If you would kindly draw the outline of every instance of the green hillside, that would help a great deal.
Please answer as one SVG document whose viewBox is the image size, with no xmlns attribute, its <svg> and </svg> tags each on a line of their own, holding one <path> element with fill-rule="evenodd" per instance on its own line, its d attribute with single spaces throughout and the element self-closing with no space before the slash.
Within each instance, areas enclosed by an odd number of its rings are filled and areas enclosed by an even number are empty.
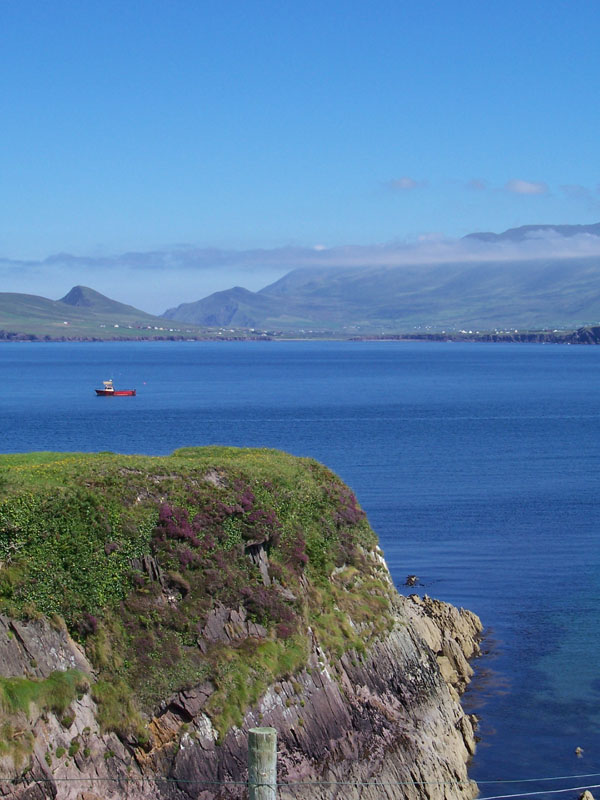
<svg viewBox="0 0 600 800">
<path fill-rule="evenodd" d="M 111 299 L 93 289 L 83 286 L 75 286 L 62 298 L 58 302 L 75 308 L 86 309 L 99 314 L 120 315 L 125 318 L 136 319 L 146 319 L 152 316 L 133 307 Z"/>
<path fill-rule="evenodd" d="M 197 335 L 203 333 L 195 326 L 167 323 L 164 318 L 157 317 L 111 299 L 87 287 L 75 286 L 62 300 L 54 301 L 40 296 L 16 293 L 0 293 L 0 340 L 24 338 L 41 339 L 80 338 L 89 339 L 148 338 Z"/>
<path fill-rule="evenodd" d="M 167 315 L 173 321 L 185 320 L 200 325 L 218 318 L 222 324 L 237 323 L 257 328 L 291 330 L 302 328 L 323 329 L 347 333 L 377 331 L 411 332 L 416 330 L 507 329 L 572 329 L 600 322 L 600 256 L 581 258 L 553 258 L 496 262 L 468 262 L 390 267 L 316 268 L 297 269 L 257 293 L 236 288 L 169 311 Z"/>
<path fill-rule="evenodd" d="M 203 325 L 213 326 L 234 325 L 247 328 L 255 327 L 254 322 L 258 317 L 268 319 L 276 315 L 278 311 L 279 302 L 275 299 L 252 292 L 241 287 L 236 287 L 232 289 L 215 293 L 200 301 L 180 304 L 176 309 L 169 309 L 162 316 L 167 319 L 175 319 L 179 322 L 197 324 L 193 321 L 200 317 L 204 320 Z"/>
</svg>

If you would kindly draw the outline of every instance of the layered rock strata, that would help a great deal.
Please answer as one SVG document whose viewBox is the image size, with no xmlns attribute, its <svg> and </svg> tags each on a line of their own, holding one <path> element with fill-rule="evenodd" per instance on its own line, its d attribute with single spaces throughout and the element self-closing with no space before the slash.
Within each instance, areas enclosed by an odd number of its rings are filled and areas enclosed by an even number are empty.
<svg viewBox="0 0 600 800">
<path fill-rule="evenodd" d="M 39 714 L 32 705 L 29 715 L 21 714 L 14 736 L 33 736 L 33 750 L 19 763 L 5 754 L 1 761 L 0 796 L 23 800 L 140 800 L 153 796 L 162 800 L 183 800 L 246 796 L 247 729 L 256 726 L 272 726 L 278 731 L 278 779 L 282 798 L 406 798 L 410 800 L 468 800 L 476 795 L 476 785 L 468 779 L 466 765 L 475 748 L 473 720 L 462 711 L 458 698 L 473 673 L 467 660 L 478 654 L 481 623 L 472 613 L 429 598 L 395 596 L 393 626 L 362 654 L 349 650 L 337 661 L 327 656 L 314 636 L 306 667 L 291 678 L 271 685 L 255 707 L 247 711 L 241 728 L 232 728 L 221 743 L 204 707 L 214 689 L 209 682 L 170 696 L 150 723 L 151 738 L 145 750 L 110 733 L 100 733 L 90 693 L 82 692 L 62 719 L 52 713 Z M 57 669 L 78 668 L 94 679 L 93 671 L 84 654 L 63 629 L 54 628 L 44 621 L 23 623 L 0 617 L 0 669 L 5 676 L 45 677 Z M 235 609 L 215 616 L 206 632 L 208 638 L 262 635 Z"/>
</svg>

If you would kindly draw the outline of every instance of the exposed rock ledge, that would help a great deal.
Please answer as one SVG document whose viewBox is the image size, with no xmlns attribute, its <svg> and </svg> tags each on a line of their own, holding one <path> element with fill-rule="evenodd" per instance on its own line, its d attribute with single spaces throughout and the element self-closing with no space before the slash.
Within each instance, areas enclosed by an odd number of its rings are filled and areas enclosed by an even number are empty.
<svg viewBox="0 0 600 800">
<path fill-rule="evenodd" d="M 53 714 L 22 716 L 22 729 L 34 732 L 34 751 L 20 779 L 7 758 L 0 763 L 3 776 L 13 778 L 0 784 L 0 796 L 23 800 L 121 800 L 153 797 L 168 800 L 245 796 L 244 786 L 216 787 L 213 781 L 238 781 L 246 779 L 246 729 L 258 725 L 272 725 L 279 733 L 279 782 L 341 782 L 352 785 L 297 786 L 279 791 L 283 798 L 329 798 L 463 800 L 475 797 L 478 788 L 468 779 L 466 765 L 475 748 L 473 720 L 463 712 L 457 698 L 473 674 L 467 659 L 477 655 L 481 623 L 472 613 L 429 598 L 396 597 L 394 628 L 363 655 L 348 651 L 336 664 L 327 658 L 314 638 L 307 668 L 291 680 L 275 683 L 245 717 L 243 729 L 232 729 L 222 744 L 216 744 L 217 734 L 202 708 L 213 690 L 210 683 L 177 693 L 151 723 L 152 739 L 147 751 L 135 749 L 112 734 L 100 734 L 94 713 L 94 702 L 87 693 L 72 705 L 73 721 L 67 728 Z M 63 632 L 43 622 L 17 623 L 0 617 L 0 668 L 3 675 L 47 676 L 53 670 L 76 666 L 92 675 L 92 670 L 78 646 Z M 78 752 L 68 757 L 68 748 L 75 738 L 81 744 Z M 66 748 L 67 754 L 57 759 L 57 748 Z"/>
</svg>

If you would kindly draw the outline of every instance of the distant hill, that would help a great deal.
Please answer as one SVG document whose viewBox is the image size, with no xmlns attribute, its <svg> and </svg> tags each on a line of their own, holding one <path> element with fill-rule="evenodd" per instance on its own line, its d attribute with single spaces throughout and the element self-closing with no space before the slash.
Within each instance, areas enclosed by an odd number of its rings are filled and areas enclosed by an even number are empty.
<svg viewBox="0 0 600 800">
<path fill-rule="evenodd" d="M 199 324 L 236 324 L 269 330 L 327 330 L 343 332 L 482 329 L 523 328 L 574 328 L 600 322 L 600 256 L 577 258 L 468 262 L 390 267 L 310 268 L 297 269 L 256 293 L 237 287 L 167 311 L 165 315 L 169 320 Z"/>
<path fill-rule="evenodd" d="M 111 299 L 100 293 L 90 288 L 78 285 L 74 287 L 62 298 L 58 302 L 74 307 L 89 309 L 96 313 L 102 313 L 115 314 L 127 316 L 134 318 L 138 317 L 147 318 L 152 316 L 133 307 Z"/>
<path fill-rule="evenodd" d="M 217 292 L 202 300 L 189 303 L 184 303 L 175 308 L 167 310 L 162 317 L 183 323 L 198 324 L 193 321 L 201 317 L 204 321 L 201 325 L 212 326 L 226 326 L 233 325 L 246 328 L 256 327 L 255 320 L 259 318 L 269 318 L 278 312 L 278 302 L 268 297 L 250 291 L 241 287 L 235 287 L 229 290 Z"/>
<path fill-rule="evenodd" d="M 64 338 L 104 339 L 127 338 L 152 338 L 183 335 L 182 325 L 167 324 L 163 318 L 157 317 L 111 299 L 88 287 L 76 286 L 64 297 L 56 301 L 34 295 L 14 293 L 0 293 L 0 340 L 28 338 L 47 338 L 51 339 Z M 196 326 L 191 326 L 195 334 L 200 333 Z"/>
<path fill-rule="evenodd" d="M 466 235 L 464 239 L 472 239 L 490 242 L 499 242 L 504 241 L 521 242 L 536 236 L 551 234 L 555 234 L 564 237 L 571 237 L 583 234 L 598 236 L 600 237 L 600 223 L 585 225 L 552 225 L 548 224 L 532 225 L 528 225 L 509 229 L 499 234 L 488 232 L 477 232 Z"/>
</svg>

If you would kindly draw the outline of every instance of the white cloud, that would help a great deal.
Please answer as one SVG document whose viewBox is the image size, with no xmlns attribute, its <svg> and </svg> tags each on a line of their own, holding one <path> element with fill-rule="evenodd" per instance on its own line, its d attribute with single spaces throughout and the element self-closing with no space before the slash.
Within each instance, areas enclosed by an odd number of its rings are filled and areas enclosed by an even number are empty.
<svg viewBox="0 0 600 800">
<path fill-rule="evenodd" d="M 402 177 L 391 180 L 387 182 L 387 186 L 394 191 L 411 191 L 422 186 L 426 185 L 426 181 L 418 181 L 411 177 L 407 176 L 402 176 Z"/>
<path fill-rule="evenodd" d="M 525 195 L 540 195 L 547 194 L 549 190 L 548 186 L 545 182 L 527 181 L 520 179 L 511 179 L 505 184 L 504 188 L 505 190 L 516 194 Z"/>
</svg>

